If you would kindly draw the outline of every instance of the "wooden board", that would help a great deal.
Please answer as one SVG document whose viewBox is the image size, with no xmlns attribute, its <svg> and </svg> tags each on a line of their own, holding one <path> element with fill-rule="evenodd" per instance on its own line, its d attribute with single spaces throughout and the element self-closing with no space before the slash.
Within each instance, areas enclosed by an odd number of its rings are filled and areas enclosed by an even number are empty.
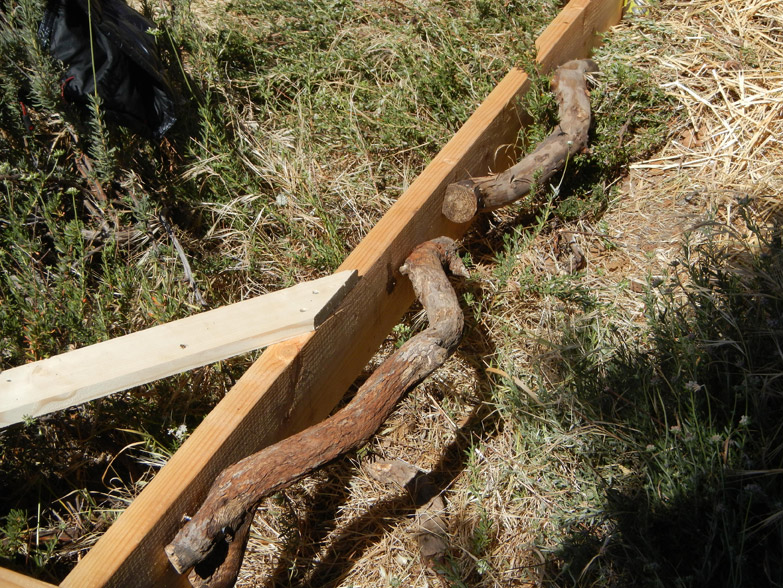
<svg viewBox="0 0 783 588">
<path fill-rule="evenodd" d="M 414 299 L 410 284 L 397 272 L 400 264 L 416 244 L 440 235 L 461 236 L 469 227 L 450 223 L 440 213 L 445 186 L 470 174 L 478 175 L 497 165 L 493 158 L 500 146 L 514 143 L 521 123 L 517 103 L 530 85 L 526 75 L 515 69 L 505 77 L 459 131 L 339 268 L 359 270 L 360 280 L 331 319 L 314 332 L 268 348 L 196 430 L 161 471 L 60 585 L 66 588 L 189 586 L 185 578 L 176 574 L 162 551 L 180 525 L 183 515 L 194 512 L 218 472 L 240 458 L 326 417 Z M 596 40 L 596 34 L 620 20 L 622 0 L 573 0 L 538 39 L 539 61 L 546 70 L 572 58 L 583 57 Z"/>
<path fill-rule="evenodd" d="M 123 390 L 267 346 L 315 330 L 335 308 L 358 279 L 356 272 L 346 270 L 327 277 L 216 309 L 0 372 L 0 428 L 22 421 L 27 417 L 36 417 L 102 397 Z"/>
<path fill-rule="evenodd" d="M 0 587 L 5 588 L 56 588 L 56 586 L 52 584 L 38 580 L 33 578 L 4 568 L 0 568 Z"/>
</svg>

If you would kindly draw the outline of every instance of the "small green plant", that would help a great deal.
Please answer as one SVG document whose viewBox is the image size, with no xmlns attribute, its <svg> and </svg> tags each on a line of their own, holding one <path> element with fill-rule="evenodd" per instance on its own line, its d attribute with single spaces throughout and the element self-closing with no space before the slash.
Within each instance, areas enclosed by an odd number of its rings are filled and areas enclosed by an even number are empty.
<svg viewBox="0 0 783 588">
<path fill-rule="evenodd" d="M 17 553 L 22 546 L 26 544 L 25 537 L 27 530 L 27 512 L 17 509 L 12 509 L 5 518 L 5 523 L 2 528 L 6 541 L 0 544 L 0 548 L 4 557 L 6 558 Z"/>
<path fill-rule="evenodd" d="M 672 100 L 651 82 L 647 73 L 633 65 L 609 58 L 613 53 L 633 51 L 633 47 L 624 46 L 625 39 L 618 41 L 609 36 L 593 57 L 601 68 L 590 91 L 593 121 L 587 150 L 568 161 L 566 171 L 554 189 L 555 195 L 554 214 L 564 221 L 582 218 L 597 219 L 606 208 L 611 197 L 612 187 L 631 162 L 641 160 L 662 144 L 669 134 L 668 122 L 671 118 Z M 557 123 L 557 105 L 547 77 L 533 72 L 531 89 L 525 96 L 524 107 L 535 122 L 521 131 L 520 142 L 528 152 L 548 135 Z M 546 187 L 538 186 L 538 192 L 542 191 Z"/>
<path fill-rule="evenodd" d="M 90 135 L 89 152 L 92 158 L 95 171 L 95 179 L 104 184 L 109 183 L 114 180 L 114 176 L 117 172 L 117 165 L 116 158 L 118 147 L 111 141 L 104 117 L 101 98 L 97 95 L 89 95 L 89 125 Z"/>
<path fill-rule="evenodd" d="M 570 408 L 559 417 L 571 423 L 609 421 L 622 433 L 586 448 L 593 469 L 623 457 L 626 471 L 639 474 L 599 479 L 604 504 L 600 518 L 608 523 L 606 534 L 571 526 L 571 537 L 561 545 L 557 555 L 569 564 L 556 571 L 559 579 L 583 583 L 623 582 L 645 577 L 650 585 L 704 585 L 716 582 L 734 586 L 780 582 L 781 578 L 768 564 L 779 556 L 778 542 L 783 535 L 778 497 L 780 480 L 764 472 L 777 471 L 783 439 L 780 434 L 777 374 L 780 358 L 775 349 L 782 332 L 776 322 L 783 296 L 779 254 L 774 244 L 779 237 L 778 229 L 761 229 L 748 222 L 750 239 L 745 241 L 732 228 L 708 224 L 699 229 L 703 236 L 729 230 L 736 238 L 741 256 L 712 237 L 685 244 L 681 264 L 689 270 L 676 289 L 650 292 L 648 299 L 648 325 L 632 336 L 599 318 L 574 323 L 561 344 L 562 394 Z"/>
<path fill-rule="evenodd" d="M 485 556 L 494 538 L 493 528 L 494 524 L 492 519 L 486 512 L 482 512 L 478 521 L 473 531 L 472 542 L 472 549 L 474 554 L 479 557 Z"/>
<path fill-rule="evenodd" d="M 397 341 L 395 342 L 395 346 L 399 347 L 407 341 L 412 335 L 412 331 L 410 325 L 400 323 L 393 328 L 393 334 L 397 337 Z"/>
<path fill-rule="evenodd" d="M 0 528 L 3 538 L 0 542 L 0 560 L 13 561 L 19 558 L 28 559 L 37 573 L 43 572 L 53 555 L 57 542 L 53 540 L 41 540 L 39 529 L 29 527 L 29 518 L 26 511 L 19 509 L 12 509 L 4 518 L 4 523 Z"/>
</svg>

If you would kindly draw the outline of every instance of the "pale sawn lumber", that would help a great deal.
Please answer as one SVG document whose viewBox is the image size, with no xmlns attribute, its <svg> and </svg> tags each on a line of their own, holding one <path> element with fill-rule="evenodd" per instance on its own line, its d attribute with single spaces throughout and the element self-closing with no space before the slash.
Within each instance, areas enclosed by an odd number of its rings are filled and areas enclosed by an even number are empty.
<svg viewBox="0 0 783 588">
<path fill-rule="evenodd" d="M 530 86 L 526 73 L 513 68 L 339 268 L 359 270 L 360 281 L 329 320 L 314 332 L 268 348 L 188 439 L 168 463 L 62 582 L 63 588 L 188 586 L 189 582 L 170 565 L 163 549 L 175 535 L 185 514 L 194 511 L 203 500 L 218 472 L 241 458 L 325 418 L 413 300 L 413 290 L 405 283 L 398 284 L 395 270 L 415 245 L 440 235 L 460 237 L 469 225 L 455 225 L 440 214 L 445 187 L 459 178 L 501 168 L 493 156 L 504 146 L 514 146 L 522 119 L 517 104 Z M 622 0 L 572 0 L 537 40 L 538 60 L 545 72 L 568 60 L 585 56 L 598 41 L 598 34 L 621 20 Z"/>
<path fill-rule="evenodd" d="M 349 404 L 329 418 L 263 449 L 227 468 L 218 476 L 204 502 L 164 550 L 178 573 L 183 573 L 208 557 L 216 549 L 227 552 L 237 530 L 243 530 L 261 499 L 285 488 L 346 452 L 362 445 L 379 429 L 402 397 L 443 364 L 456 347 L 462 336 L 463 315 L 455 292 L 443 270 L 444 265 L 455 275 L 469 277 L 456 251 L 456 243 L 450 238 L 440 237 L 416 246 L 399 271 L 408 277 L 426 313 L 430 326 L 407 341 L 378 367 L 359 389 Z M 239 567 L 229 570 L 225 581 L 210 583 L 210 588 L 233 586 Z"/>
<path fill-rule="evenodd" d="M 5 568 L 0 567 L 0 587 L 5 588 L 57 588 L 56 585 L 51 584 Z"/>
<path fill-rule="evenodd" d="M 597 65 L 590 58 L 568 61 L 556 70 L 551 83 L 559 108 L 559 123 L 552 132 L 519 162 L 503 172 L 481 177 L 474 177 L 451 184 L 447 188 L 442 209 L 445 216 L 457 224 L 470 221 L 476 213 L 497 209 L 517 201 L 531 192 L 536 185 L 545 185 L 558 172 L 567 166 L 568 159 L 583 151 L 587 147 L 588 133 L 592 121 L 586 74 L 598 71 Z M 534 212 L 542 204 L 536 201 L 534 192 L 524 208 L 529 212 Z"/>
<path fill-rule="evenodd" d="M 343 271 L 326 277 L 201 313 L 0 372 L 0 428 L 73 406 L 175 374 L 268 346 L 311 331 L 324 321 L 358 279 L 355 271 Z"/>
</svg>

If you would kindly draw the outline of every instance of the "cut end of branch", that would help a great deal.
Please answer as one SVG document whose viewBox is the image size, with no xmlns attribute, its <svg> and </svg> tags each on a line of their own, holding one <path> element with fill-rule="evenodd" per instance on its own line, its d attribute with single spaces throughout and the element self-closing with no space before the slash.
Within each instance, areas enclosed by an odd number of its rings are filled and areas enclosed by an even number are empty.
<svg viewBox="0 0 783 588">
<path fill-rule="evenodd" d="M 164 549 L 165 552 L 169 561 L 178 574 L 184 574 L 193 564 L 187 565 L 184 560 L 197 561 L 202 557 L 191 551 L 181 548 L 179 548 L 173 544 L 169 544 Z M 183 558 L 179 557 L 183 554 Z"/>
<path fill-rule="evenodd" d="M 443 213 L 450 221 L 460 224 L 466 223 L 473 219 L 478 209 L 478 199 L 475 192 L 475 185 L 471 180 L 467 180 L 451 184 L 447 187 L 442 209 Z"/>
<path fill-rule="evenodd" d="M 555 79 L 559 73 L 569 70 L 576 70 L 583 74 L 590 72 L 596 72 L 600 70 L 597 64 L 593 59 L 586 58 L 584 59 L 578 59 L 569 61 L 559 67 L 555 73 Z"/>
</svg>

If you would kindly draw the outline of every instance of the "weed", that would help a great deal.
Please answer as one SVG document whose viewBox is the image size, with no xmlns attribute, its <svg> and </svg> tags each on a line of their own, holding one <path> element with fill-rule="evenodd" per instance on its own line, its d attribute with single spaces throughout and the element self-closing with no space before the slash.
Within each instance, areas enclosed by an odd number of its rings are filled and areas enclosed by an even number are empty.
<svg viewBox="0 0 783 588">
<path fill-rule="evenodd" d="M 597 219 L 606 208 L 611 197 L 611 190 L 620 176 L 627 170 L 629 163 L 646 157 L 663 144 L 669 134 L 669 123 L 674 102 L 652 83 L 648 73 L 623 60 L 613 59 L 615 54 L 632 54 L 643 41 L 628 42 L 627 36 L 618 40 L 608 35 L 603 45 L 596 50 L 594 57 L 601 68 L 590 91 L 593 122 L 586 151 L 577 155 L 567 163 L 568 173 L 564 174 L 557 191 L 560 196 L 553 212 L 560 220 Z M 549 77 L 533 71 L 531 78 L 531 89 L 525 97 L 524 107 L 535 123 L 523 129 L 520 141 L 529 151 L 548 135 L 557 123 L 557 105 L 549 86 Z"/>
<path fill-rule="evenodd" d="M 686 245 L 682 262 L 688 269 L 687 280 L 678 281 L 677 288 L 648 298 L 649 336 L 617 337 L 620 331 L 602 319 L 575 323 L 561 344 L 562 394 L 572 408 L 561 416 L 572 423 L 607 421 L 626 427 L 623 435 L 594 445 L 588 450 L 592 469 L 626 455 L 626 469 L 637 474 L 602 480 L 604 505 L 601 517 L 610 524 L 602 534 L 591 529 L 574 533 L 560 548 L 559 557 L 572 564 L 557 571 L 558 577 L 582 584 L 646 580 L 643 585 L 777 584 L 781 579 L 770 562 L 779 558 L 778 547 L 783 528 L 776 516 L 779 479 L 759 474 L 780 468 L 779 389 L 776 365 L 780 332 L 775 322 L 783 292 L 776 249 L 740 245 L 740 257 L 713 238 Z M 753 233 L 755 242 L 769 243 L 778 237 L 778 230 Z M 700 231 L 713 232 L 727 227 L 705 226 Z"/>
</svg>

